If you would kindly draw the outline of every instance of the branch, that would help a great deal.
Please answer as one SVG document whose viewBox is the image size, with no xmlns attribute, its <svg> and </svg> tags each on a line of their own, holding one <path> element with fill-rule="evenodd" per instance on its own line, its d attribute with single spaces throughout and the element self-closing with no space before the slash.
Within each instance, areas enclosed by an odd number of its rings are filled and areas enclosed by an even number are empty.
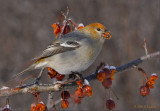
<svg viewBox="0 0 160 111">
<path fill-rule="evenodd" d="M 48 92 L 55 91 L 55 92 L 60 90 L 62 86 L 61 84 L 32 84 L 28 85 L 15 88 L 11 88 L 1 89 L 0 92 L 0 97 L 13 96 L 11 95 L 19 94 L 28 93 L 43 92 Z"/>
<path fill-rule="evenodd" d="M 75 87 L 72 87 L 78 85 L 74 82 L 66 84 L 61 83 L 63 84 L 37 84 L 35 83 L 19 87 L 13 88 L 7 88 L 3 89 L 3 87 L 0 91 L 0 98 L 2 97 L 11 96 L 17 94 L 27 93 L 42 92 L 52 92 L 61 91 L 62 89 L 62 85 L 65 89 L 67 89 L 65 88 L 70 89 Z M 133 68 L 138 65 L 145 61 L 157 56 L 160 55 L 160 51 L 157 51 L 157 52 L 146 55 L 139 58 L 128 63 L 123 65 L 116 68 L 117 72 L 115 73 L 117 73 Z M 97 73 L 94 73 L 84 78 L 85 79 L 87 79 L 89 81 L 96 80 L 97 78 Z"/>
</svg>

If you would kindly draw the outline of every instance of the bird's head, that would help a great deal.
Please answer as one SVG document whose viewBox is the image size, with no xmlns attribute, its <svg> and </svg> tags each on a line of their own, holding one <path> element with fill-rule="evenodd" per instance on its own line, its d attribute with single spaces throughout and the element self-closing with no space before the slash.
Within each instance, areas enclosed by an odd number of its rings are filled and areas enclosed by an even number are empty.
<svg viewBox="0 0 160 111">
<path fill-rule="evenodd" d="M 111 37 L 111 35 L 109 31 L 107 31 L 106 27 L 99 23 L 94 23 L 90 24 L 81 29 L 78 30 L 83 33 L 88 35 L 90 37 L 94 39 L 102 39 L 102 40 L 106 39 L 110 39 Z"/>
</svg>

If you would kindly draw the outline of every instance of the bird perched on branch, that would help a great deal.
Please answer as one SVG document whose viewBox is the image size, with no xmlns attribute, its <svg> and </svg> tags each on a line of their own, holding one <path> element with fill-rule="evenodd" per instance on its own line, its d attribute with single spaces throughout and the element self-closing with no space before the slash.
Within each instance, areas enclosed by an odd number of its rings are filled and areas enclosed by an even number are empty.
<svg viewBox="0 0 160 111">
<path fill-rule="evenodd" d="M 111 37 L 110 32 L 107 31 L 106 27 L 99 23 L 92 23 L 81 29 L 66 34 L 59 38 L 44 50 L 41 55 L 35 58 L 34 59 L 34 63 L 31 65 L 26 69 L 17 75 L 22 75 L 25 71 L 42 68 L 49 67 L 61 74 L 70 74 L 73 72 L 80 72 L 85 70 L 93 63 L 100 52 L 104 43 L 105 39 L 109 39 Z"/>
</svg>

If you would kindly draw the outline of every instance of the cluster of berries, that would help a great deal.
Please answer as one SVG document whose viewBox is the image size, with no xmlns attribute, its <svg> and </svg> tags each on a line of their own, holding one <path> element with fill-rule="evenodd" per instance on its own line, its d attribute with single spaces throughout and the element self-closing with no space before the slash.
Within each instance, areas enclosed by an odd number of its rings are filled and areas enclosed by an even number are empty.
<svg viewBox="0 0 160 111">
<path fill-rule="evenodd" d="M 78 24 L 77 24 L 73 21 L 71 19 L 67 19 L 67 16 L 69 12 L 69 8 L 67 11 L 67 14 L 64 14 L 62 11 L 61 14 L 58 18 L 56 23 L 52 24 L 51 27 L 53 28 L 53 32 L 56 36 L 56 39 L 60 33 L 60 36 L 63 35 L 64 35 L 70 32 L 83 28 L 84 26 L 82 23 Z"/>
<path fill-rule="evenodd" d="M 84 82 L 83 80 L 80 80 L 76 81 L 76 82 L 78 86 L 76 90 L 74 91 L 74 95 L 69 95 L 71 94 L 67 91 L 62 91 L 61 96 L 62 100 L 61 103 L 62 101 L 61 107 L 64 108 L 68 108 L 69 104 L 68 98 L 69 100 L 70 96 L 72 100 L 75 104 L 77 104 L 81 103 L 82 99 L 87 96 L 92 96 L 92 89 L 89 84 L 89 83 L 85 78 Z"/>
<path fill-rule="evenodd" d="M 62 99 L 61 103 L 62 101 L 61 107 L 65 109 L 66 108 L 68 108 L 69 104 L 68 100 L 70 97 L 70 93 L 67 91 L 62 91 L 61 96 Z"/>
<path fill-rule="evenodd" d="M 68 19 L 66 23 L 64 20 L 61 26 L 59 23 L 60 22 L 57 22 L 51 25 L 52 29 L 53 27 L 53 32 L 56 36 L 56 38 L 57 38 L 59 34 L 65 35 L 66 34 L 70 32 L 72 32 L 72 26 L 74 30 L 76 30 L 80 29 L 84 27 L 85 26 L 81 23 L 76 26 L 74 22 L 70 19 Z"/>
<path fill-rule="evenodd" d="M 112 84 L 112 80 L 115 80 L 113 78 L 115 74 L 116 70 L 116 67 L 112 66 L 105 66 L 104 68 L 98 71 L 97 77 L 100 82 L 102 82 L 102 84 L 104 88 L 109 90 L 110 89 Z M 111 110 L 115 108 L 115 103 L 111 97 L 110 96 L 110 92 L 109 95 L 109 99 L 106 100 L 106 108 L 110 110 Z"/>
<path fill-rule="evenodd" d="M 34 111 L 48 111 L 46 106 L 43 101 L 38 102 L 36 105 L 36 103 L 32 103 L 31 105 L 31 109 L 29 110 Z"/>
<path fill-rule="evenodd" d="M 47 66 L 48 71 L 48 75 L 52 80 L 52 78 L 56 78 L 56 80 L 61 81 L 62 81 L 65 76 L 66 75 L 60 74 L 53 69 L 48 67 Z"/>
<path fill-rule="evenodd" d="M 93 93 L 92 90 L 92 89 L 88 81 L 89 80 L 84 79 L 84 82 L 82 79 L 77 81 L 76 82 L 78 86 L 74 93 L 74 102 L 78 104 L 79 103 L 81 102 L 84 97 L 89 96 L 91 97 Z"/>
<path fill-rule="evenodd" d="M 3 111 L 11 111 L 11 108 L 9 103 L 9 99 L 7 97 L 6 100 L 6 104 L 3 108 Z"/>
<path fill-rule="evenodd" d="M 143 69 L 139 68 L 137 69 L 142 72 L 143 72 L 143 84 L 140 88 L 140 93 L 142 96 L 146 96 L 150 93 L 150 89 L 154 88 L 153 84 L 154 85 L 156 83 L 155 80 L 159 78 L 158 77 L 156 73 L 151 74 L 149 79 L 148 76 L 144 71 Z M 146 83 L 145 81 L 146 79 Z"/>
<path fill-rule="evenodd" d="M 33 94 L 34 96 L 34 101 L 31 105 L 31 106 L 30 110 L 33 111 L 48 111 L 47 107 L 46 106 L 42 100 L 41 99 L 39 93 L 35 93 Z M 37 102 L 35 102 L 35 97 L 37 100 Z"/>
</svg>

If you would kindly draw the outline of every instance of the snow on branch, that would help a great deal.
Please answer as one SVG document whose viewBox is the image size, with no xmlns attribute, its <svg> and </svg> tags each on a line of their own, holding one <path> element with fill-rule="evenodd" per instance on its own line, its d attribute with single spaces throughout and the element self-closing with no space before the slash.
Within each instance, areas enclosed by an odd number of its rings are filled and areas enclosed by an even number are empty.
<svg viewBox="0 0 160 111">
<path fill-rule="evenodd" d="M 68 89 L 72 88 L 77 85 L 75 82 L 68 83 L 64 84 L 66 83 L 50 84 L 38 84 L 36 81 L 35 83 L 29 84 L 30 85 L 21 86 L 14 88 L 12 88 L 4 87 L 0 89 L 0 97 L 4 97 L 11 96 L 17 94 L 29 93 L 42 92 L 50 92 L 61 91 L 62 89 L 63 88 Z M 115 73 L 117 73 L 133 68 L 138 65 L 144 62 L 145 61 L 157 56 L 160 55 L 160 51 L 155 52 L 150 54 L 148 54 L 139 58 L 128 63 L 123 65 L 116 68 L 117 72 Z M 97 74 L 96 72 L 84 78 L 85 79 L 87 79 L 89 81 L 96 80 L 97 78 Z"/>
</svg>

